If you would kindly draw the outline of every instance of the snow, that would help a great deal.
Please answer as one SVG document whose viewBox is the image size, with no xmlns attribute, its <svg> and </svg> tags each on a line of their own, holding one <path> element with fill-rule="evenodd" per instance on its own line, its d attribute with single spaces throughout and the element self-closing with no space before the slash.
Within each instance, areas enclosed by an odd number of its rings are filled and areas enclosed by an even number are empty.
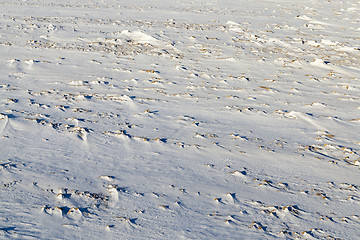
<svg viewBox="0 0 360 240">
<path fill-rule="evenodd" d="M 0 2 L 0 193 L 0 239 L 302 239 L 357 239 L 359 235 L 360 185 L 359 93 L 360 89 L 359 1 L 290 1 L 286 0 L 232 1 L 135 1 L 85 0 L 75 1 L 5 0 Z"/>
</svg>

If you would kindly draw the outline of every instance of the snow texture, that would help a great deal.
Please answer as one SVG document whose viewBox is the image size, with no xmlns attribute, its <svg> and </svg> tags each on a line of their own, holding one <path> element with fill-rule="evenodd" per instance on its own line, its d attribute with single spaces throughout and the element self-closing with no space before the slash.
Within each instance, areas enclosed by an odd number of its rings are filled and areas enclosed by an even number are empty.
<svg viewBox="0 0 360 240">
<path fill-rule="evenodd" d="M 133 1 L 87 0 L 1 0 L 0 8 L 0 239 L 360 239 L 360 207 L 360 115 L 360 2 L 356 0 L 223 0 Z"/>
</svg>

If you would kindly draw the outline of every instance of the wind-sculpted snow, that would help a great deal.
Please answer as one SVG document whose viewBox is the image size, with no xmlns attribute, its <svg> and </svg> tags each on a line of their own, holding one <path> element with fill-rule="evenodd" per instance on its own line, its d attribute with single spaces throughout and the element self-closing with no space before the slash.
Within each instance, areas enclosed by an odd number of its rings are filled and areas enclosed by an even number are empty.
<svg viewBox="0 0 360 240">
<path fill-rule="evenodd" d="M 358 239 L 360 223 L 360 141 L 359 137 L 360 51 L 360 1 L 187 1 L 73 1 L 7 0 L 0 3 L 0 239 Z"/>
</svg>

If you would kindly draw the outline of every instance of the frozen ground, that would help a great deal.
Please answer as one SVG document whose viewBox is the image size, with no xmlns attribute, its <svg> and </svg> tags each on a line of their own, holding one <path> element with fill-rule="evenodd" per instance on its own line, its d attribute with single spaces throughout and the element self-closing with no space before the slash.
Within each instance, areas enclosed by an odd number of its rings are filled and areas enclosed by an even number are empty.
<svg viewBox="0 0 360 240">
<path fill-rule="evenodd" d="M 360 235 L 360 136 L 360 5 L 360 1 L 318 0 L 307 1 L 273 0 L 174 1 L 156 0 L 148 1 L 72 0 L 62 1 L 46 0 L 1 0 L 0 8 L 0 239 L 318 239 L 359 239 Z"/>
</svg>

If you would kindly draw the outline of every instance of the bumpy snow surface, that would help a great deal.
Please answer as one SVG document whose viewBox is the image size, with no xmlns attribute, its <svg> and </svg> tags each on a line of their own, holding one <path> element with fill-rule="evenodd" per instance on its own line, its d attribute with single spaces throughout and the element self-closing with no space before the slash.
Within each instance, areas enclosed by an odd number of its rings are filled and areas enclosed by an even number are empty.
<svg viewBox="0 0 360 240">
<path fill-rule="evenodd" d="M 338 239 L 359 239 L 360 217 L 360 115 L 360 2 L 356 0 L 208 0 L 147 1 L 111 0 L 1 0 L 0 8 L 0 239 Z"/>
</svg>

